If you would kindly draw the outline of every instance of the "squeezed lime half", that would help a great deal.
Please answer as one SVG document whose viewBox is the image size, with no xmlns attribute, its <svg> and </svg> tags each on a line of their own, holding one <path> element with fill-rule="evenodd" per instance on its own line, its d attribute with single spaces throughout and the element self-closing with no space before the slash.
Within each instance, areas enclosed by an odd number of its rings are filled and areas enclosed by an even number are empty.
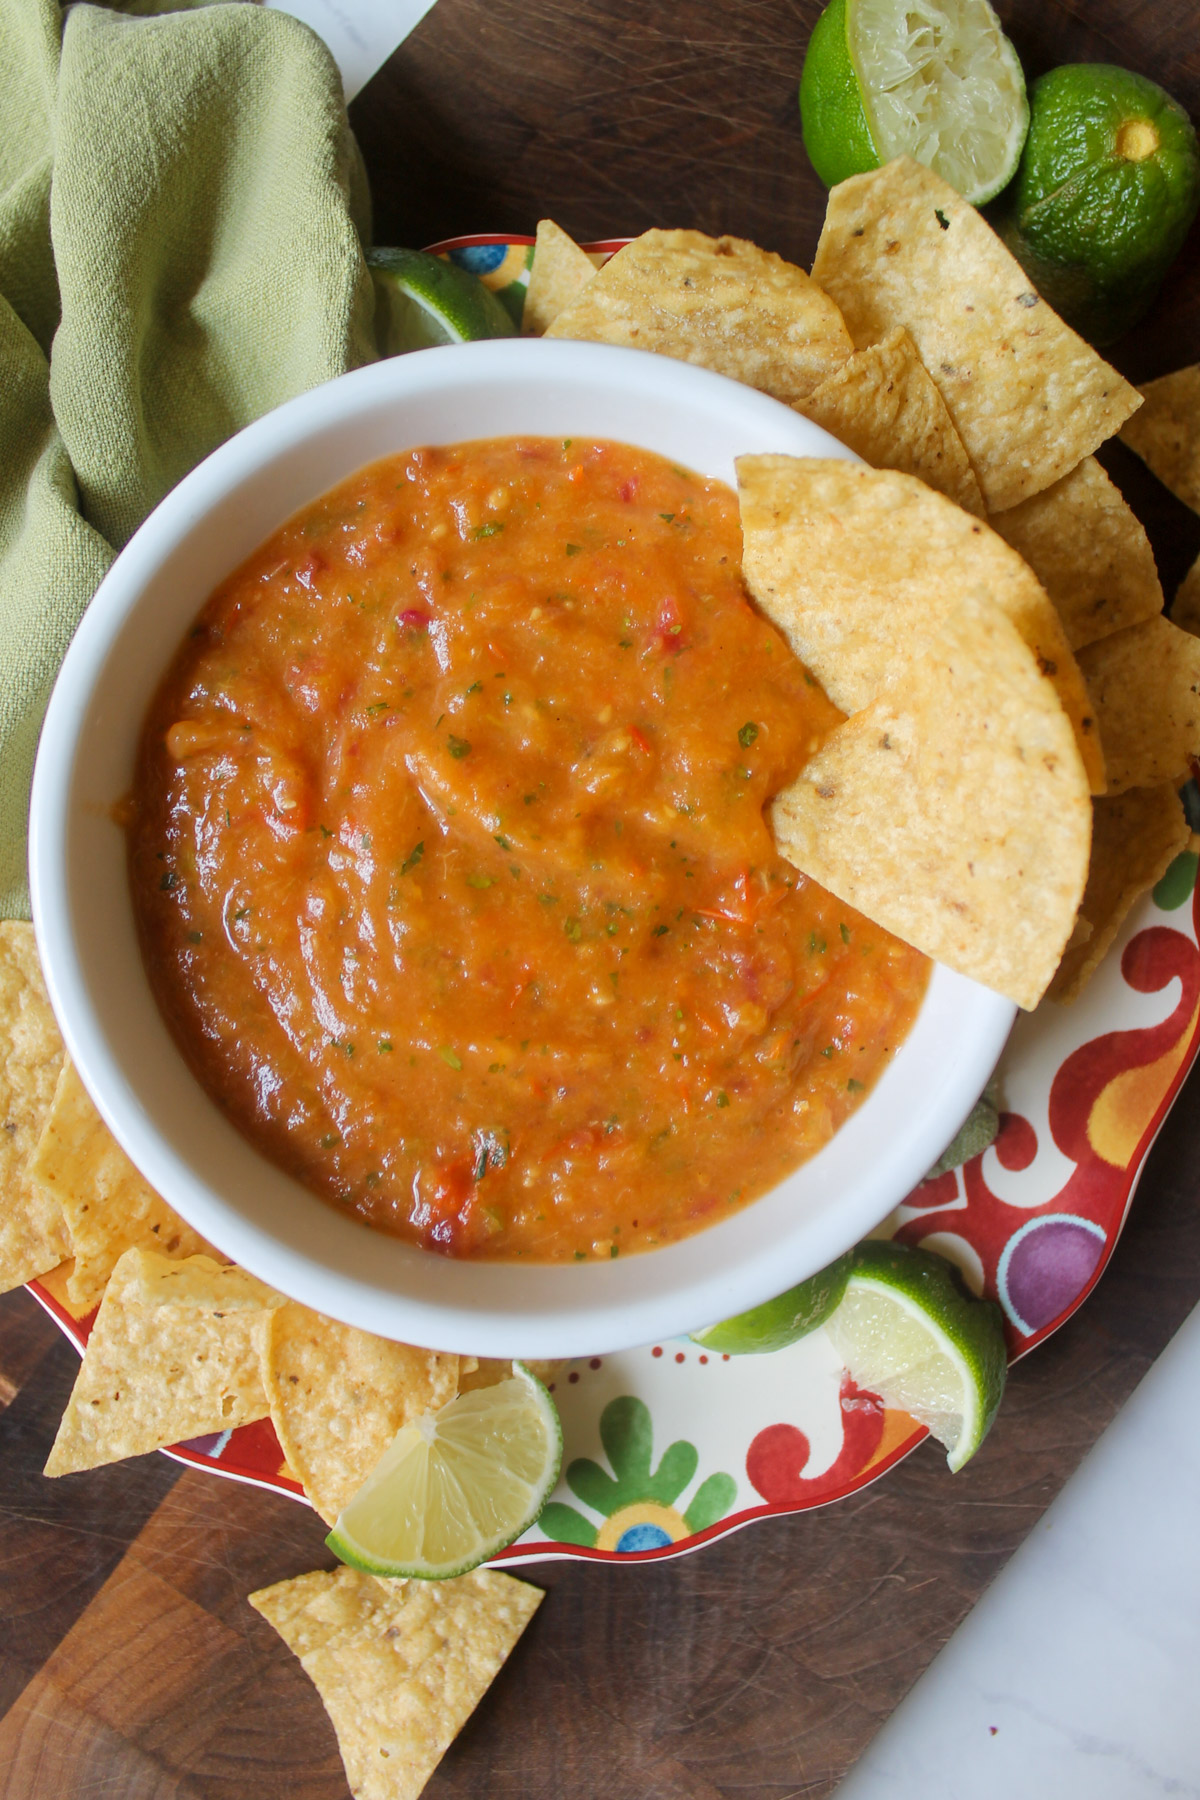
<svg viewBox="0 0 1200 1800">
<path fill-rule="evenodd" d="M 816 172 L 828 186 L 906 154 L 934 170 L 968 200 L 980 206 L 1003 190 L 1016 170 L 1029 120 L 1024 78 L 1018 58 L 988 0 L 831 0 L 813 30 L 802 73 L 799 99 L 805 145 Z"/>
</svg>

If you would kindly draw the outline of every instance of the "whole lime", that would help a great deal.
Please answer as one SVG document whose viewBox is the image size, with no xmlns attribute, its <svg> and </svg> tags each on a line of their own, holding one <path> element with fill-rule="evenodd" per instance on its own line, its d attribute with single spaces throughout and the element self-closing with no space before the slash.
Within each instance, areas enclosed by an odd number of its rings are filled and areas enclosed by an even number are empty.
<svg viewBox="0 0 1200 1800">
<path fill-rule="evenodd" d="M 830 0 L 812 32 L 802 71 L 799 102 L 805 146 L 818 176 L 830 186 L 906 153 L 931 168 L 973 204 L 984 204 L 1007 184 L 1016 168 L 1028 120 L 1024 78 L 1016 54 L 988 0 L 922 0 L 918 9 L 907 0 Z"/>
<path fill-rule="evenodd" d="M 1200 152 L 1192 122 L 1180 104 L 1153 81 L 1110 64 L 1072 64 L 1053 70 L 1036 80 L 1030 91 L 1030 128 L 1017 171 L 994 222 L 1045 298 L 1081 334 L 1100 345 L 1115 340 L 1147 309 L 1184 241 L 1200 202 Z"/>
</svg>

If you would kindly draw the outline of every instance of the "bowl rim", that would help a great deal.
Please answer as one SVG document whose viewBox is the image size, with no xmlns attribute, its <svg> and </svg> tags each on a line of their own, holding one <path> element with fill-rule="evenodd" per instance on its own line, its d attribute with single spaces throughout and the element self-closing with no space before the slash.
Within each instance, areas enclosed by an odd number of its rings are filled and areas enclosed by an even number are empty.
<svg viewBox="0 0 1200 1800">
<path fill-rule="evenodd" d="M 383 1336 L 474 1354 L 546 1356 L 601 1354 L 680 1334 L 760 1302 L 828 1262 L 872 1229 L 915 1186 L 955 1134 L 992 1072 L 1017 1012 L 1011 1002 L 936 964 L 929 991 L 905 1044 L 863 1104 L 819 1154 L 800 1167 L 843 1182 L 846 1147 L 867 1136 L 877 1101 L 917 1044 L 932 1068 L 937 1046 L 924 1044 L 921 1031 L 935 993 L 943 1026 L 966 1018 L 972 1028 L 954 1044 L 936 1122 L 903 1120 L 876 1167 L 859 1169 L 847 1193 L 792 1233 L 747 1247 L 750 1219 L 765 1219 L 779 1187 L 687 1239 L 611 1263 L 532 1265 L 447 1259 L 406 1244 L 400 1256 L 379 1249 L 381 1235 L 291 1184 L 341 1230 L 366 1235 L 378 1255 L 349 1251 L 335 1268 L 246 1214 L 247 1202 L 221 1194 L 177 1152 L 136 1086 L 117 1065 L 80 951 L 72 918 L 83 902 L 72 891 L 72 847 L 79 810 L 73 799 L 92 700 L 157 572 L 218 505 L 296 449 L 379 405 L 488 383 L 553 386 L 567 380 L 629 388 L 647 403 L 695 405 L 762 426 L 768 440 L 783 433 L 819 446 L 816 452 L 858 461 L 844 446 L 782 404 L 711 371 L 642 351 L 554 340 L 507 339 L 427 350 L 367 366 L 290 400 L 220 445 L 162 500 L 119 554 L 86 611 L 67 652 L 48 705 L 35 767 L 30 816 L 30 878 L 35 930 L 50 998 L 71 1057 L 106 1124 L 140 1172 L 195 1229 L 251 1271 L 305 1305 Z M 490 1303 L 430 1299 L 425 1287 L 448 1290 L 447 1263 L 491 1288 Z M 275 1190 L 280 1173 L 236 1133 L 244 1167 Z M 214 1141 L 233 1131 L 194 1077 L 188 1074 Z M 407 1293 L 381 1287 L 374 1261 L 405 1273 Z M 645 1270 L 683 1271 L 664 1297 Z M 361 465 L 349 465 L 315 491 L 326 491 Z M 302 498 L 283 508 L 278 523 L 308 503 Z M 179 617 L 194 618 L 204 596 Z"/>
</svg>

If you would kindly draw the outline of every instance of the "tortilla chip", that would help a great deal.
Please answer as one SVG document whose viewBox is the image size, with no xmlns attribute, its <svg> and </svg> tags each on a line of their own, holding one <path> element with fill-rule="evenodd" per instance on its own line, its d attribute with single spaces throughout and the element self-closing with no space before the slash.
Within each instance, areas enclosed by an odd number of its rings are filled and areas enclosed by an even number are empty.
<svg viewBox="0 0 1200 1800">
<path fill-rule="evenodd" d="M 542 334 L 596 276 L 596 266 L 572 238 L 552 221 L 539 221 L 532 267 L 522 317 L 522 328 L 527 333 Z"/>
<path fill-rule="evenodd" d="M 1130 627 L 1080 651 L 1079 661 L 1094 703 L 1107 762 L 1110 793 L 1187 780 L 1192 758 L 1200 758 L 1200 640 L 1161 616 Z"/>
<path fill-rule="evenodd" d="M 984 516 L 982 493 L 961 440 L 937 388 L 925 368 L 910 335 L 900 327 L 877 344 L 858 351 L 797 408 L 876 468 L 898 470 L 919 478 L 973 514 Z"/>
<path fill-rule="evenodd" d="M 1003 511 L 1054 484 L 1121 426 L 1140 403 L 1139 395 L 1039 298 L 1028 276 L 984 219 L 939 176 L 906 156 L 878 170 L 851 178 L 832 189 L 813 271 L 814 280 L 837 300 L 858 348 L 873 343 L 900 324 L 908 329 L 949 410 L 978 477 L 989 512 Z"/>
<path fill-rule="evenodd" d="M 769 811 L 780 852 L 831 892 L 920 950 L 1031 1009 L 1048 986 L 1067 942 L 1086 883 L 1091 816 L 1087 784 L 1069 723 L 1020 633 L 995 603 L 969 596 L 946 618 L 922 651 L 872 703 L 834 731 Z"/>
<path fill-rule="evenodd" d="M 183 1222 L 144 1180 L 104 1124 L 69 1057 L 64 1060 L 47 1121 L 32 1159 L 31 1175 L 61 1206 L 75 1263 L 67 1288 L 73 1306 L 88 1311 L 99 1302 L 115 1264 L 125 1249 L 138 1246 L 179 1258 L 210 1250 L 205 1240 Z"/>
<path fill-rule="evenodd" d="M 1169 784 L 1095 799 L 1091 861 L 1079 920 L 1090 928 L 1068 947 L 1048 993 L 1055 999 L 1067 1003 L 1077 997 L 1109 950 L 1134 903 L 1159 881 L 1176 856 L 1188 847 L 1190 831 L 1178 791 Z"/>
<path fill-rule="evenodd" d="M 359 1800 L 415 1800 L 507 1658 L 543 1598 L 541 1591 L 498 1571 L 480 1571 L 441 1582 L 386 1580 L 341 1567 L 330 1572 L 316 1571 L 250 1594 L 249 1602 L 282 1637 L 316 1687 L 333 1724 L 352 1794 Z"/>
<path fill-rule="evenodd" d="M 359 1488 L 400 1429 L 427 1411 L 435 1411 L 454 1397 L 458 1388 L 460 1358 L 385 1340 L 337 1322 L 294 1302 L 274 1312 L 265 1340 L 263 1374 L 274 1426 L 285 1456 L 318 1513 L 331 1525 Z"/>
<path fill-rule="evenodd" d="M 838 708 L 852 714 L 873 701 L 890 677 L 898 679 L 924 655 L 924 640 L 966 595 L 995 604 L 1009 617 L 1037 658 L 1072 723 L 1093 791 L 1104 791 L 1104 759 L 1088 692 L 1054 608 L 1024 561 L 986 525 L 909 475 L 833 460 L 770 456 L 740 457 L 737 462 L 744 544 L 743 568 L 749 590 Z"/>
<path fill-rule="evenodd" d="M 1200 512 L 1200 364 L 1194 364 L 1142 386 L 1143 406 L 1121 431 L 1121 438 L 1176 496 L 1195 511 Z"/>
<path fill-rule="evenodd" d="M 32 926 L 22 922 L 0 922 L 0 1243 L 0 1292 L 10 1290 L 52 1269 L 71 1254 L 68 1233 L 59 1202 L 32 1179 L 30 1163 L 52 1103 L 63 1055 L 62 1044 L 44 986 Z"/>
<path fill-rule="evenodd" d="M 261 1419 L 269 1411 L 260 1372 L 263 1331 L 270 1314 L 260 1308 L 250 1311 L 237 1307 L 238 1271 L 232 1271 L 233 1310 L 222 1310 L 218 1288 L 214 1288 L 210 1307 L 144 1304 L 146 1287 L 163 1276 L 169 1259 L 137 1247 L 122 1254 L 111 1276 L 45 1470 L 52 1477 L 96 1466 Z"/>
<path fill-rule="evenodd" d="M 1074 650 L 1162 612 L 1163 596 L 1150 543 L 1141 524 L 1094 457 L 1087 457 L 1069 474 L 1045 491 L 992 518 L 992 527 L 1025 559 L 1055 605 Z"/>
<path fill-rule="evenodd" d="M 147 1259 L 140 1270 L 140 1287 L 133 1299 L 142 1306 L 171 1306 L 219 1311 L 223 1313 L 270 1310 L 286 1304 L 286 1297 L 236 1265 L 222 1263 L 207 1254 L 194 1254 L 183 1260 L 169 1261 L 161 1256 Z"/>
<path fill-rule="evenodd" d="M 1174 597 L 1171 609 L 1171 621 L 1177 627 L 1200 637 L 1200 556 L 1189 570 Z"/>
<path fill-rule="evenodd" d="M 546 337 L 590 340 L 651 351 L 710 368 L 791 404 L 802 401 L 847 359 L 854 348 L 836 305 L 802 270 L 744 240 L 726 236 L 717 240 L 690 230 L 650 230 L 611 258 L 571 306 L 556 317 Z"/>
<path fill-rule="evenodd" d="M 459 1392 L 465 1392 L 492 1386 L 512 1378 L 514 1365 L 512 1359 L 478 1358 L 460 1358 Z M 543 1385 L 550 1386 L 564 1370 L 569 1358 L 552 1359 L 523 1359 L 524 1365 Z"/>
</svg>

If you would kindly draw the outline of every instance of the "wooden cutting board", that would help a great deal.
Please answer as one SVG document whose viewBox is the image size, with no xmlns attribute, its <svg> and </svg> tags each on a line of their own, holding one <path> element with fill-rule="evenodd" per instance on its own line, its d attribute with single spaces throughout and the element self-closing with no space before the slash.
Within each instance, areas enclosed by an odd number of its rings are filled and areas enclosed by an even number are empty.
<svg viewBox="0 0 1200 1800">
<path fill-rule="evenodd" d="M 1182 1093 L 1148 1165 L 1128 1228 L 1098 1289 L 1069 1326 L 1015 1369 L 999 1423 L 976 1460 L 954 1479 L 931 1444 L 870 1491 L 820 1512 L 762 1523 L 680 1562 L 620 1571 L 571 1564 L 521 1571 L 553 1591 L 494 1688 L 426 1790 L 437 1800 L 815 1800 L 829 1793 L 1085 1454 L 1200 1294 L 1200 1068 Z M 330 1724 L 300 1667 L 244 1600 L 254 1587 L 331 1562 L 314 1515 L 278 1497 L 183 1470 L 160 1455 L 50 1483 L 39 1474 L 77 1365 L 74 1353 L 26 1294 L 0 1302 L 0 1800 L 342 1800 L 347 1791 Z M 818 237 L 824 199 L 802 149 L 794 90 L 816 5 L 778 0 L 571 0 L 442 0 L 351 109 L 375 190 L 376 241 L 418 244 L 473 230 L 531 233 L 546 214 L 586 240 L 673 223 L 744 235 L 807 265 Z M 1062 61 L 1114 60 L 1160 79 L 1200 116 L 1200 53 L 1195 0 L 1129 8 L 1122 0 L 1020 0 L 1000 8 L 1031 75 Z M 1113 356 L 1135 381 L 1200 358 L 1200 232 L 1151 317 Z M 1150 530 L 1168 594 L 1200 548 L 1200 525 L 1117 446 L 1105 460 Z"/>
</svg>

